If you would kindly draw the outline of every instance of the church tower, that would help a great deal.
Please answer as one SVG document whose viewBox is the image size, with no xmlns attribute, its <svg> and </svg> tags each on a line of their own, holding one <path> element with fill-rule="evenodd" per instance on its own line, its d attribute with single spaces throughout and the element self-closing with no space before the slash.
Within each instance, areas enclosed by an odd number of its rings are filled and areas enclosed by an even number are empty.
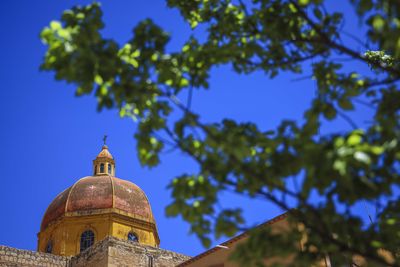
<svg viewBox="0 0 400 267">
<path fill-rule="evenodd" d="M 93 161 L 93 175 L 84 177 L 58 195 L 49 205 L 43 217 L 40 230 L 38 234 L 38 251 L 65 256 L 72 256 L 78 254 L 94 244 L 109 236 L 159 248 L 160 242 L 156 225 L 147 196 L 139 187 L 132 182 L 115 177 L 115 162 L 105 143 L 101 151 Z"/>
</svg>

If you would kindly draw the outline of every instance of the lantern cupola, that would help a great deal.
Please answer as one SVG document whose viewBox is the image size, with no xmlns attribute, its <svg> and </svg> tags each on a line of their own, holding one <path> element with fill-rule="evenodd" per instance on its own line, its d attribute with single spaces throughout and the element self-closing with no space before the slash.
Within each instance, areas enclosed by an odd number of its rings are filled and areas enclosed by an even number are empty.
<svg viewBox="0 0 400 267">
<path fill-rule="evenodd" d="M 106 144 L 106 135 L 103 140 L 104 140 L 104 144 L 101 151 L 93 161 L 93 175 L 97 176 L 101 176 L 106 175 L 115 176 L 115 162 L 113 157 L 110 152 L 109 153 L 108 147 Z"/>
</svg>

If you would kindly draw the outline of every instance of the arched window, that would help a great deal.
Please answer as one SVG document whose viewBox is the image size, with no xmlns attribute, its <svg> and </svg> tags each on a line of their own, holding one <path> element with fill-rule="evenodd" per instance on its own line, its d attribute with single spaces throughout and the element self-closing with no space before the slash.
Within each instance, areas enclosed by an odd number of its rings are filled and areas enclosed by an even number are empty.
<svg viewBox="0 0 400 267">
<path fill-rule="evenodd" d="M 87 230 L 81 234 L 80 245 L 80 252 L 81 252 L 92 246 L 94 244 L 94 240 L 95 236 L 93 232 L 91 230 Z"/>
<path fill-rule="evenodd" d="M 47 253 L 52 253 L 52 249 L 53 247 L 52 242 L 53 241 L 49 240 L 46 246 L 45 251 Z"/>
<path fill-rule="evenodd" d="M 101 163 L 100 166 L 100 173 L 104 173 L 105 169 L 104 163 Z"/>
<path fill-rule="evenodd" d="M 111 164 L 108 164 L 108 174 L 111 174 L 112 167 Z"/>
<path fill-rule="evenodd" d="M 97 174 L 97 165 L 95 165 L 94 172 L 94 174 Z"/>
<path fill-rule="evenodd" d="M 137 235 L 132 232 L 129 232 L 127 238 L 128 236 L 128 239 L 129 241 L 138 242 L 138 239 Z"/>
</svg>

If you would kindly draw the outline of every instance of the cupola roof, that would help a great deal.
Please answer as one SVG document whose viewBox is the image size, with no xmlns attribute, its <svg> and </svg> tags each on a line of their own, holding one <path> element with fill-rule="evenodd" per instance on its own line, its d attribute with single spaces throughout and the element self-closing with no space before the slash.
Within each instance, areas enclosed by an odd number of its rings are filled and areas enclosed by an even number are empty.
<svg viewBox="0 0 400 267">
<path fill-rule="evenodd" d="M 113 157 L 110 152 L 109 153 L 108 147 L 107 145 L 103 145 L 102 148 L 101 152 L 98 154 L 96 158 L 104 158 L 113 159 Z"/>
</svg>

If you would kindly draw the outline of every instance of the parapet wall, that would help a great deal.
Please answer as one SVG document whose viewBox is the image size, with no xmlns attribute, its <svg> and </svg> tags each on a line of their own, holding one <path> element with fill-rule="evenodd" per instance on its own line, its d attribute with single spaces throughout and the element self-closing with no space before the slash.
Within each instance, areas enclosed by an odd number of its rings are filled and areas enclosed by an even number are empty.
<svg viewBox="0 0 400 267">
<path fill-rule="evenodd" d="M 107 237 L 79 255 L 72 257 L 68 257 L 58 256 L 50 254 L 26 250 L 22 250 L 4 246 L 0 246 L 0 267 L 90 267 L 104 267 L 111 266 L 126 267 L 130 266 L 141 267 L 173 267 L 191 258 L 190 257 L 170 251 L 140 244 L 111 237 Z"/>
<path fill-rule="evenodd" d="M 50 254 L 33 251 L 23 250 L 5 246 L 0 246 L 0 267 L 32 267 L 36 266 L 47 267 L 64 267 L 68 266 L 69 258 L 67 257 L 58 256 Z"/>
<path fill-rule="evenodd" d="M 111 266 L 126 267 L 130 266 L 147 267 L 173 267 L 191 258 L 190 257 L 170 251 L 140 244 L 111 237 L 107 237 L 107 238 L 91 247 L 86 251 L 76 256 L 71 258 L 71 267 L 90 267 Z"/>
</svg>

